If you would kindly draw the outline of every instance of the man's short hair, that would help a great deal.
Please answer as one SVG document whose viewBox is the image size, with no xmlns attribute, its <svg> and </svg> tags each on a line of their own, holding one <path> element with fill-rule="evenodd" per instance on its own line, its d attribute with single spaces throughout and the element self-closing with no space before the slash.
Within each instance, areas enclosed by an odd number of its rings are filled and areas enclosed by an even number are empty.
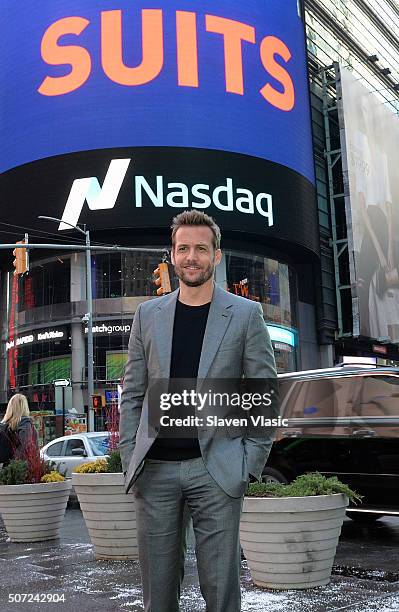
<svg viewBox="0 0 399 612">
<path fill-rule="evenodd" d="M 172 246 L 174 249 L 175 241 L 175 236 L 178 229 L 184 226 L 205 226 L 210 228 L 213 234 L 213 245 L 215 250 L 220 248 L 221 238 L 221 232 L 219 226 L 217 225 L 212 217 L 202 212 L 195 210 L 189 210 L 181 213 L 175 217 L 173 219 L 171 227 L 172 231 Z"/>
</svg>

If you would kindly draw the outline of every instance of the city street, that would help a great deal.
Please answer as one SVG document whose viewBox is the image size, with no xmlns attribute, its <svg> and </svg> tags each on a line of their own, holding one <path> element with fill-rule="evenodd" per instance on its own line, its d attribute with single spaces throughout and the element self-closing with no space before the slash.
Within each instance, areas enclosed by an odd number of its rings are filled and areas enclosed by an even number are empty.
<svg viewBox="0 0 399 612">
<path fill-rule="evenodd" d="M 89 612 L 97 610 L 139 612 L 142 608 L 138 562 L 111 562 L 94 560 L 88 535 L 81 512 L 77 507 L 70 507 L 67 511 L 60 541 L 33 544 L 9 544 L 3 526 L 0 532 L 0 607 L 3 612 L 26 610 L 33 612 L 56 610 Z M 399 605 L 399 518 L 384 518 L 370 527 L 359 526 L 349 519 L 345 520 L 330 585 L 306 591 L 269 591 L 253 587 L 245 560 L 242 564 L 242 612 L 336 612 L 340 611 L 357 612 L 398 612 Z M 181 612 L 205 612 L 205 606 L 199 591 L 194 552 L 191 544 L 186 563 L 186 573 L 181 602 Z M 47 594 L 54 600 L 48 603 L 9 603 L 11 595 L 18 593 Z M 57 595 L 66 600 L 56 603 Z"/>
<path fill-rule="evenodd" d="M 218 1 L 0 0 L 0 529 L 0 612 L 238 612 L 399 612 L 399 0 L 226 0 Z M 196 526 L 197 549 L 192 523 L 187 531 L 189 508 Z M 297 587 L 284 590 L 255 586 L 253 578 L 261 585 Z M 189 532 L 184 571 L 182 549 Z"/>
</svg>

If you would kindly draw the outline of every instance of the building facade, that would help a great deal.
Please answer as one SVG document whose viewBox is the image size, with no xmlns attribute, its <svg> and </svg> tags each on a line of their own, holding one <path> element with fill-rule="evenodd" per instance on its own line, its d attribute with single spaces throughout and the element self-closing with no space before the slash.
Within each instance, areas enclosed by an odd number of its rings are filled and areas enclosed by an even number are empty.
<svg viewBox="0 0 399 612">
<path fill-rule="evenodd" d="M 381 104 L 395 116 L 399 114 L 399 4 L 394 0 L 376 0 L 372 2 L 364 0 L 304 0 L 312 115 L 312 121 L 320 242 L 321 267 L 319 288 L 320 298 L 317 321 L 318 339 L 326 358 L 322 365 L 337 363 L 346 355 L 373 357 L 382 365 L 398 364 L 399 356 L 397 344 L 379 342 L 376 338 L 353 334 L 353 307 L 349 273 L 350 259 L 347 248 L 341 251 L 347 237 L 347 217 L 345 206 L 340 131 L 337 102 L 336 76 L 334 62 L 351 71 L 353 75 L 375 98 L 375 105 Z M 399 264 L 399 252 L 395 257 Z"/>
<path fill-rule="evenodd" d="M 221 226 L 223 256 L 215 281 L 230 292 L 261 302 L 280 372 L 331 366 L 344 354 L 368 353 L 369 345 L 345 336 L 339 338 L 336 287 L 323 102 L 323 70 L 336 61 L 345 62 L 395 110 L 399 109 L 397 62 L 399 11 L 394 1 L 381 2 L 386 21 L 363 1 L 300 2 L 289 0 L 283 12 L 277 1 L 244 9 L 239 2 L 207 3 L 201 12 L 189 1 L 184 12 L 167 1 L 157 10 L 132 11 L 128 2 L 120 0 L 120 10 L 89 9 L 76 0 L 74 16 L 65 1 L 55 13 L 49 1 L 38 10 L 34 2 L 26 2 L 24 18 L 36 24 L 31 40 L 21 44 L 13 59 L 21 65 L 30 57 L 26 78 L 26 66 L 7 104 L 17 117 L 2 136 L 8 143 L 1 174 L 3 216 L 0 231 L 2 243 L 15 242 L 27 232 L 31 243 L 82 244 L 78 234 L 66 224 L 86 223 L 96 250 L 92 252 L 93 323 L 95 392 L 102 394 L 108 403 L 115 399 L 123 373 L 132 318 L 139 302 L 155 297 L 152 273 L 170 246 L 169 227 L 174 215 L 191 206 L 211 214 Z M 84 251 L 32 249 L 28 274 L 13 277 L 11 251 L 1 250 L 1 321 L 0 406 L 18 389 L 27 394 L 32 408 L 59 412 L 61 394 L 53 382 L 64 379 L 72 382 L 62 401 L 64 408 L 87 412 L 87 324 L 86 267 Z M 80 56 L 70 75 L 54 53 L 61 50 L 54 30 L 62 25 L 66 43 L 79 42 Z M 107 44 L 107 31 L 122 39 L 123 57 Z M 112 244 L 140 248 L 141 252 L 109 252 L 100 248 Z M 127 53 L 137 36 L 142 37 L 142 59 L 137 51 L 133 63 Z M 38 214 L 62 218 L 65 226 L 37 220 Z M 9 19 L 8 41 L 11 46 L 18 16 Z M 32 99 L 22 104 L 22 96 L 31 86 Z M 95 63 L 101 40 L 101 70 Z M 8 70 L 3 61 L 0 78 L 5 79 Z M 396 357 L 393 345 L 388 356 Z"/>
</svg>

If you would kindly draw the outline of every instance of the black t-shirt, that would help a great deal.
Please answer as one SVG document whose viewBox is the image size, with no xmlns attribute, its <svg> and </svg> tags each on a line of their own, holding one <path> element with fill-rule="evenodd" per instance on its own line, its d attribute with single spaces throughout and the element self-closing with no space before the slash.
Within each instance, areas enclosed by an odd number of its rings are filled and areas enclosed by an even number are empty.
<svg viewBox="0 0 399 612">
<path fill-rule="evenodd" d="M 210 302 L 200 306 L 190 306 L 177 301 L 174 323 L 173 334 L 170 373 L 170 378 L 175 391 L 176 387 L 172 379 L 196 379 L 198 375 L 198 370 L 201 354 L 204 335 L 210 306 Z M 147 454 L 148 458 L 163 460 L 172 460 L 176 461 L 194 458 L 202 455 L 197 437 L 184 438 L 172 437 L 170 428 L 168 428 L 168 437 L 164 437 L 162 427 L 158 436 Z M 193 405 L 184 409 L 184 416 L 194 415 L 195 413 Z"/>
</svg>

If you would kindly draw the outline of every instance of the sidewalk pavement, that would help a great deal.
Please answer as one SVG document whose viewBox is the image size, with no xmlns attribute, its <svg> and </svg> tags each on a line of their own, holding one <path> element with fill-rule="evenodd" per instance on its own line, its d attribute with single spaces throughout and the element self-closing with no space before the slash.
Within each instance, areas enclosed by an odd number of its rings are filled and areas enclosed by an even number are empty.
<svg viewBox="0 0 399 612">
<path fill-rule="evenodd" d="M 92 549 L 81 511 L 76 508 L 68 508 L 59 541 L 25 544 L 8 544 L 4 527 L 0 526 L 0 611 L 5 612 L 28 611 L 32 612 L 55 611 L 71 612 L 124 611 L 138 612 L 143 610 L 141 596 L 139 566 L 137 562 L 94 561 Z M 394 518 L 381 521 L 371 528 L 356 527 L 349 519 L 345 520 L 340 546 L 335 561 L 334 572 L 330 585 L 302 591 L 271 591 L 254 587 L 245 561 L 242 562 L 242 612 L 399 612 L 399 519 Z M 184 584 L 181 601 L 181 612 L 205 612 L 205 606 L 199 590 L 194 551 L 191 545 L 188 551 Z M 47 594 L 53 601 L 48 603 L 9 603 L 9 596 L 17 593 Z M 54 602 L 54 594 L 63 595 L 66 601 Z"/>
</svg>

